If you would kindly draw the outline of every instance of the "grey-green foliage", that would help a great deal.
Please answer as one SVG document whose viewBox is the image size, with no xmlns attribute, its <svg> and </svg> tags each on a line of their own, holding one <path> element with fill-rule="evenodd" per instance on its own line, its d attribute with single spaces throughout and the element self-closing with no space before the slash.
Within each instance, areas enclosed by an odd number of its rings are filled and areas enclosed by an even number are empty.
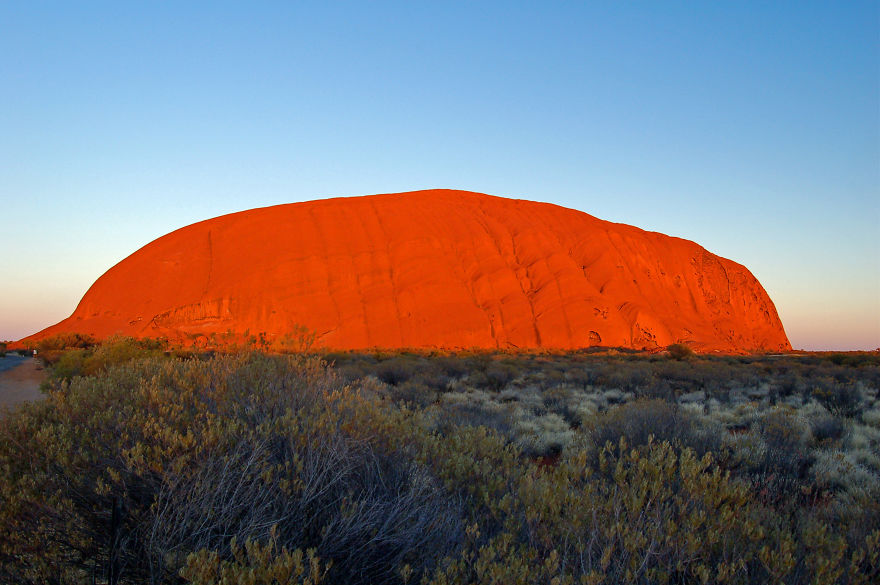
<svg viewBox="0 0 880 585">
<path fill-rule="evenodd" d="M 339 354 L 333 357 L 341 374 L 315 357 L 249 354 L 171 359 L 122 339 L 102 347 L 82 347 L 56 355 L 55 367 L 80 371 L 52 384 L 47 400 L 18 408 L 0 430 L 0 581 L 22 583 L 175 583 L 179 582 L 328 583 L 753 583 L 870 583 L 878 580 L 880 541 L 880 430 L 872 417 L 878 403 L 872 360 L 781 361 L 768 359 L 612 355 L 492 355 Z M 863 411 L 857 417 L 830 411 L 806 389 L 834 384 L 857 386 Z"/>
</svg>

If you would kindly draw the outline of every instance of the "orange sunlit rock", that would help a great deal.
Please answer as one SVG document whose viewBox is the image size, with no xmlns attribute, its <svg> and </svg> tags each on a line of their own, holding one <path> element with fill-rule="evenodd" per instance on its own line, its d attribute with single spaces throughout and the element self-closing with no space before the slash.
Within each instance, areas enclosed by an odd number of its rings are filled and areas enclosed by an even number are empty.
<svg viewBox="0 0 880 585">
<path fill-rule="evenodd" d="M 71 317 L 31 337 L 37 339 L 63 332 L 88 333 L 100 338 L 115 334 L 207 342 L 212 336 L 248 334 L 275 341 L 304 327 L 315 333 L 317 346 L 341 349 L 372 348 L 577 348 L 602 345 L 652 349 L 683 341 L 702 351 L 784 350 L 791 348 L 771 299 L 746 267 L 712 254 L 693 242 L 595 218 L 582 212 L 546 204 L 451 190 L 426 191 L 324 200 L 255 209 L 214 218 L 179 229 L 148 244 L 106 272 L 90 288 Z"/>
</svg>

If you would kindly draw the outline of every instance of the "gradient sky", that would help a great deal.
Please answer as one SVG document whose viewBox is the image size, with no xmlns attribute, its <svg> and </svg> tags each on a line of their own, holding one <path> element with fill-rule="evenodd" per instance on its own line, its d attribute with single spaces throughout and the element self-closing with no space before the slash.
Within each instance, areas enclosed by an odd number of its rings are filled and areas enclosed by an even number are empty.
<svg viewBox="0 0 880 585">
<path fill-rule="evenodd" d="M 89 286 L 107 269 L 153 239 L 186 224 L 247 208 L 320 198 L 436 188 L 454 188 L 555 203 L 607 219 L 693 240 L 715 253 L 748 266 L 773 298 L 793 346 L 808 349 L 875 349 L 880 342 L 880 3 L 871 2 L 599 2 L 595 3 L 437 2 L 0 2 L 0 303 L 0 339 L 17 339 L 68 317 Z"/>
</svg>

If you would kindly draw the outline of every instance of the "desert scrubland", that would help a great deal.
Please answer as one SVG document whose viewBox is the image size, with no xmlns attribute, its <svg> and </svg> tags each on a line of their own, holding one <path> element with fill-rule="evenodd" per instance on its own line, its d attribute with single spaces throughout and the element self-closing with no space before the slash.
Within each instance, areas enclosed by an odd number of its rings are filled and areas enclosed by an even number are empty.
<svg viewBox="0 0 880 585">
<path fill-rule="evenodd" d="M 792 583 L 873 583 L 880 574 L 880 358 L 877 353 L 758 355 L 695 355 L 682 345 L 652 354 L 605 348 L 554 354 L 535 352 L 359 352 L 276 354 L 249 350 L 198 353 L 165 347 L 161 342 L 116 337 L 97 345 L 84 336 L 43 340 L 39 355 L 51 368 L 44 399 L 7 412 L 0 433 L 0 581 L 22 583 Z"/>
</svg>

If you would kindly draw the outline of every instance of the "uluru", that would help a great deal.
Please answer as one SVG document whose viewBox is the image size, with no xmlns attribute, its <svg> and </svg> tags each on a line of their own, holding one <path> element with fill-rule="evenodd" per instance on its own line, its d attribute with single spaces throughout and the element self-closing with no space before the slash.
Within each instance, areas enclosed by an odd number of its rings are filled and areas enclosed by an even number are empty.
<svg viewBox="0 0 880 585">
<path fill-rule="evenodd" d="M 573 349 L 598 346 L 650 349 L 682 342 L 699 351 L 784 351 L 791 348 L 772 300 L 746 267 L 711 253 L 694 242 L 602 220 L 582 212 L 554 205 L 455 190 L 424 191 L 329 199 L 259 208 L 213 218 L 178 229 L 149 243 L 108 270 L 88 290 L 70 317 L 22 341 L 31 341 L 66 332 L 89 334 L 101 339 L 115 334 L 183 340 L 207 340 L 220 335 L 259 335 L 271 341 L 305 329 L 313 333 L 315 346 L 330 349 L 403 348 Z"/>
</svg>

